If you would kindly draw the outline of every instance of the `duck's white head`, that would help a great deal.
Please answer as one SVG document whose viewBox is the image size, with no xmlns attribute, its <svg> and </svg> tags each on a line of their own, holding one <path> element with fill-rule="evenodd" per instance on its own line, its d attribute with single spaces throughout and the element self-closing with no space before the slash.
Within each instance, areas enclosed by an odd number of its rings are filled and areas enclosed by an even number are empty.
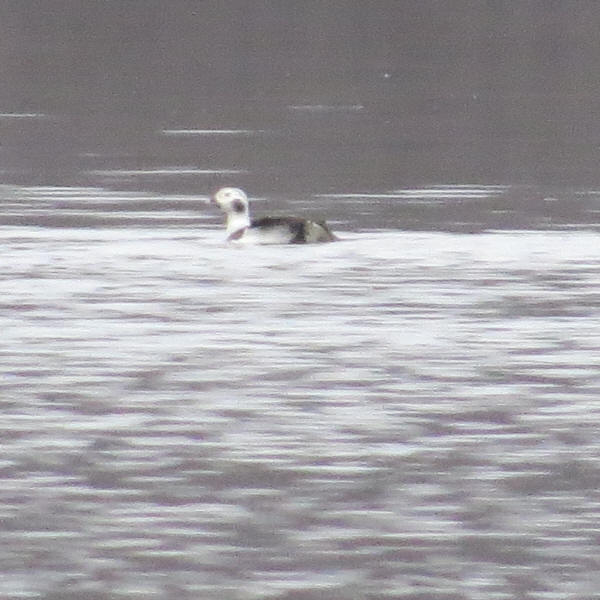
<svg viewBox="0 0 600 600">
<path fill-rule="evenodd" d="M 226 187 L 218 190 L 211 199 L 211 202 L 216 203 L 226 216 L 226 228 L 229 235 L 250 225 L 249 212 L 249 205 L 247 196 L 244 191 L 238 188 Z"/>
</svg>

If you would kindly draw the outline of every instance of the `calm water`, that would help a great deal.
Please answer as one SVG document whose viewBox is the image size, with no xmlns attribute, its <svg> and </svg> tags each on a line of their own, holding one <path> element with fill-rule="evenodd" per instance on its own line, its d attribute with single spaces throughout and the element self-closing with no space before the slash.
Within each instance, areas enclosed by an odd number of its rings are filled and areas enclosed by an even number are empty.
<svg viewBox="0 0 600 600">
<path fill-rule="evenodd" d="M 282 205 L 295 212 L 337 214 L 333 222 L 344 241 L 324 246 L 239 248 L 226 245 L 220 222 L 203 197 L 167 196 L 91 188 L 13 187 L 2 188 L 0 402 L 3 413 L 0 504 L 0 590 L 3 598 L 377 599 L 382 598 L 593 598 L 600 588 L 599 409 L 600 377 L 600 247 L 597 229 L 579 224 L 509 230 L 482 227 L 533 194 L 531 190 L 478 186 L 443 186 L 366 195 L 326 194 L 302 200 L 266 198 L 255 200 L 255 212 Z M 451 214 L 464 201 L 472 204 L 466 234 L 458 221 L 442 232 L 427 213 Z M 593 210 L 595 194 L 569 194 L 545 201 L 554 209 L 583 202 Z M 548 224 L 547 211 L 530 218 Z M 417 231 L 415 214 L 424 215 Z"/>
</svg>

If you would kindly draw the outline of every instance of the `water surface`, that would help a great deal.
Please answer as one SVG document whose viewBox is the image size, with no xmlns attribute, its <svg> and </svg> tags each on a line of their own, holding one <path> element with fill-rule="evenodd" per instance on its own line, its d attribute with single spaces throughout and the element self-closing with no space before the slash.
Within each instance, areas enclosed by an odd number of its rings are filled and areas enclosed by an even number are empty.
<svg viewBox="0 0 600 600">
<path fill-rule="evenodd" d="M 299 201 L 270 198 L 255 202 L 257 211 L 282 203 L 299 210 L 337 213 L 340 243 L 301 247 L 234 247 L 225 244 L 222 226 L 202 198 L 165 197 L 79 188 L 3 188 L 0 403 L 3 409 L 1 519 L 2 596 L 6 598 L 512 598 L 592 598 L 598 587 L 598 415 L 600 332 L 596 318 L 600 292 L 598 232 L 583 226 L 515 230 L 441 231 L 422 221 L 422 231 L 401 229 L 389 217 L 394 205 L 399 220 L 424 198 L 447 212 L 456 198 L 483 203 L 502 194 L 515 198 L 524 191 L 493 188 L 440 186 L 434 189 L 391 191 L 383 197 L 321 196 Z M 367 226 L 384 217 L 389 226 Z"/>
<path fill-rule="evenodd" d="M 0 2 L 0 450 L 0 597 L 4 600 L 587 600 L 600 597 L 599 522 L 600 285 L 598 64 L 600 4 L 592 2 L 250 2 L 84 2 Z M 343 241 L 329 245 L 238 248 L 226 244 L 221 218 L 208 204 L 209 194 L 222 184 L 246 188 L 256 215 L 277 212 L 327 219 Z"/>
</svg>

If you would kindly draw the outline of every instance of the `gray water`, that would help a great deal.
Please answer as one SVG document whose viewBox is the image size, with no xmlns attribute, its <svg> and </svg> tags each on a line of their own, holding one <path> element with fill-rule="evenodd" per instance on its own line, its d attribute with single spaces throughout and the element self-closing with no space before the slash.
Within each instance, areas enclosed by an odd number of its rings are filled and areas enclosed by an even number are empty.
<svg viewBox="0 0 600 600">
<path fill-rule="evenodd" d="M 600 319 L 600 149 L 598 65 L 600 5 L 595 2 L 354 2 L 170 1 L 88 2 L 0 2 L 0 586 L 1 600 L 587 600 L 600 597 Z M 208 204 L 209 193 L 223 184 L 246 188 L 254 214 L 287 213 L 326 219 L 342 240 L 330 245 L 249 247 L 227 245 L 220 215 Z"/>
<path fill-rule="evenodd" d="M 525 190 L 445 186 L 362 198 L 326 196 L 295 203 L 299 213 L 330 203 L 342 241 L 329 245 L 238 248 L 225 244 L 223 228 L 203 198 L 162 197 L 170 210 L 150 210 L 159 199 L 150 194 L 110 192 L 98 188 L 4 187 L 4 220 L 20 215 L 33 223 L 1 226 L 1 440 L 0 590 L 3 598 L 198 598 L 217 599 L 308 598 L 593 598 L 600 588 L 599 416 L 600 370 L 600 243 L 591 226 L 475 232 L 405 231 L 388 218 L 386 227 L 361 229 L 372 213 L 388 214 L 393 201 L 399 215 L 419 204 L 447 205 L 458 200 L 509 202 Z"/>
</svg>

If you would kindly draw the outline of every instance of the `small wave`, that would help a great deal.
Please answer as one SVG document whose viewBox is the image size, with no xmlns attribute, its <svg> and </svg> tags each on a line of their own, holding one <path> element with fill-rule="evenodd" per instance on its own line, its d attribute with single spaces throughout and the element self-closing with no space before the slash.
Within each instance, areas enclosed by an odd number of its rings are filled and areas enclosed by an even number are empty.
<svg viewBox="0 0 600 600">
<path fill-rule="evenodd" d="M 296 111 L 309 112 L 345 112 L 343 111 L 354 112 L 364 110 L 364 105 L 360 104 L 337 104 L 333 105 L 319 104 L 302 104 L 298 105 L 287 105 L 288 110 Z"/>
<path fill-rule="evenodd" d="M 345 199 L 418 199 L 426 200 L 429 199 L 433 200 L 459 198 L 485 198 L 502 194 L 509 187 L 500 185 L 486 186 L 450 185 L 452 186 L 433 186 L 425 188 L 411 188 L 395 190 L 389 192 L 375 193 L 341 193 L 319 194 L 318 197 L 326 198 Z"/>
<path fill-rule="evenodd" d="M 21 113 L 15 112 L 17 113 L 0 113 L 0 119 L 40 119 L 49 118 L 49 115 L 42 113 Z"/>
<path fill-rule="evenodd" d="M 248 173 L 248 170 L 240 169 L 203 169 L 191 167 L 182 167 L 180 168 L 135 169 L 94 170 L 87 172 L 95 176 L 120 177 L 143 176 L 198 175 L 233 174 L 241 174 Z"/>
<path fill-rule="evenodd" d="M 207 136 L 247 136 L 257 134 L 265 133 L 265 130 L 243 129 L 164 129 L 160 132 L 165 136 L 178 137 Z"/>
</svg>

